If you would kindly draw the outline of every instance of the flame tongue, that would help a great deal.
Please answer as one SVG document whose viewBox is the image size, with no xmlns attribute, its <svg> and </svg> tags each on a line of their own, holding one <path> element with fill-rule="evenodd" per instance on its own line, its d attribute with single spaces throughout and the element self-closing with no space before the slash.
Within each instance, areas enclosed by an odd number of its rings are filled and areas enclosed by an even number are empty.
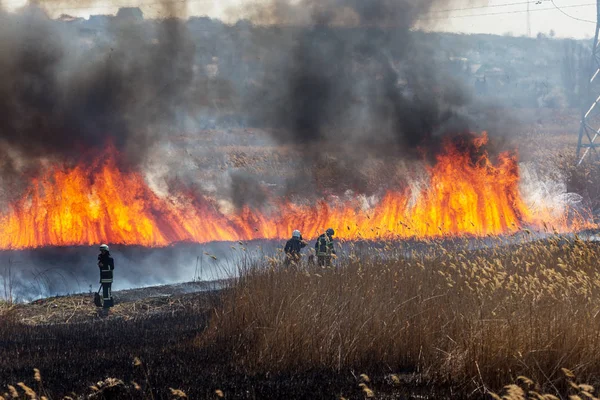
<svg viewBox="0 0 600 400">
<path fill-rule="evenodd" d="M 94 171 L 90 177 L 88 170 L 80 166 L 68 171 L 57 169 L 49 171 L 41 178 L 34 180 L 22 199 L 10 207 L 10 211 L 1 218 L 0 239 L 0 248 L 20 248 L 59 245 L 92 244 L 106 241 L 115 243 L 151 245 L 166 245 L 174 241 L 190 239 L 186 234 L 184 221 L 165 201 L 160 199 L 149 189 L 140 175 L 133 173 L 121 173 L 109 159 L 103 167 L 92 166 L 89 171 Z"/>
<path fill-rule="evenodd" d="M 469 152 L 448 143 L 444 152 L 437 157 L 437 163 L 428 169 L 428 183 L 421 188 L 389 192 L 370 210 L 362 211 L 356 202 L 340 203 L 321 202 L 312 206 L 302 206 L 286 202 L 274 203 L 275 212 L 267 214 L 247 208 L 233 214 L 221 214 L 208 201 L 200 202 L 184 195 L 175 198 L 162 198 L 153 192 L 139 173 L 118 171 L 110 150 L 90 167 L 80 166 L 70 169 L 55 168 L 33 181 L 23 197 L 0 216 L 0 248 L 9 249 L 70 245 L 88 245 L 102 242 L 151 246 L 164 246 L 180 241 L 203 242 L 221 240 L 278 239 L 288 237 L 293 229 L 300 229 L 306 238 L 313 238 L 328 227 L 333 227 L 341 238 L 417 237 L 500 234 L 517 231 L 524 223 L 532 223 L 531 213 L 521 199 L 518 188 L 519 178 L 516 157 L 502 153 L 494 166 L 483 151 L 474 162 Z M 477 151 L 486 143 L 487 137 L 483 135 L 472 142 Z"/>
<path fill-rule="evenodd" d="M 468 152 L 460 152 L 456 147 L 447 145 L 445 152 L 438 156 L 436 165 L 430 168 L 430 187 L 418 193 L 414 208 L 405 208 L 405 218 L 412 222 L 416 236 L 433 236 L 443 234 L 470 234 L 479 235 L 508 233 L 518 230 L 522 222 L 529 219 L 529 213 L 519 194 L 519 178 L 516 157 L 506 153 L 500 154 L 497 166 L 492 165 L 485 152 L 474 162 Z M 477 151 L 488 142 L 485 134 L 473 141 Z"/>
</svg>

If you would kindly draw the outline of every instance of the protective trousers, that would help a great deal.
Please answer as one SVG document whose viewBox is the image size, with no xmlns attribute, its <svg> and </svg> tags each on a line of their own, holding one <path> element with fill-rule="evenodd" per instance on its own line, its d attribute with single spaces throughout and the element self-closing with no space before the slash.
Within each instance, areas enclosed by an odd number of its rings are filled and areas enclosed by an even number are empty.
<svg viewBox="0 0 600 400">
<path fill-rule="evenodd" d="M 321 267 L 329 267 L 332 265 L 331 262 L 331 256 L 324 255 L 320 255 L 317 257 L 318 265 Z"/>
<path fill-rule="evenodd" d="M 112 283 L 108 283 L 104 282 L 102 284 L 103 295 L 103 299 L 102 303 L 104 309 L 107 309 L 113 306 L 113 301 L 111 289 Z"/>
<path fill-rule="evenodd" d="M 286 254 L 285 262 L 284 263 L 285 267 L 298 267 L 300 263 L 301 259 L 300 255 L 297 253 L 290 253 Z"/>
</svg>

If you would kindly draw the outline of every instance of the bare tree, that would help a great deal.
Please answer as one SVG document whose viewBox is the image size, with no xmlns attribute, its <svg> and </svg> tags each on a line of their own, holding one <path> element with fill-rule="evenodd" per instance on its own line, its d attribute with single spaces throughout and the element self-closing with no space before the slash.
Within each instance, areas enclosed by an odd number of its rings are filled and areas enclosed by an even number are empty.
<svg viewBox="0 0 600 400">
<path fill-rule="evenodd" d="M 585 48 L 582 44 L 574 40 L 565 40 L 563 60 L 562 61 L 561 73 L 564 90 L 570 107 L 579 107 L 581 95 L 584 88 L 586 59 L 587 60 Z"/>
</svg>

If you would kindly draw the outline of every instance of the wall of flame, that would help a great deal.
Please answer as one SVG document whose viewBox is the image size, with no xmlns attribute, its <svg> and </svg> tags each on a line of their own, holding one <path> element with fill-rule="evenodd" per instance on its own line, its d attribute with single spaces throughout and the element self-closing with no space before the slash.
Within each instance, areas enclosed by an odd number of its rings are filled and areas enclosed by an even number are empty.
<svg viewBox="0 0 600 400">
<path fill-rule="evenodd" d="M 437 163 L 427 169 L 427 185 L 417 189 L 406 188 L 388 192 L 369 210 L 363 210 L 357 202 L 321 201 L 308 207 L 273 198 L 269 212 L 246 208 L 230 214 L 221 213 L 212 202 L 181 194 L 176 197 L 160 197 L 151 190 L 140 173 L 119 171 L 114 160 L 113 148 L 89 165 L 81 165 L 70 169 L 59 167 L 51 169 L 33 181 L 20 200 L 10 205 L 0 217 L 0 249 L 20 249 L 50 246 L 91 245 L 103 242 L 158 247 L 178 242 L 192 242 L 231 241 L 257 239 L 281 239 L 289 237 L 294 229 L 301 230 L 305 238 L 314 238 L 330 226 L 337 231 L 337 238 L 362 239 L 454 236 L 465 235 L 479 236 L 509 234 L 528 226 L 551 226 L 555 229 L 569 229 L 565 218 L 537 210 L 535 214 L 525 204 L 519 192 L 519 169 L 515 154 L 501 153 L 494 164 L 484 151 L 478 159 L 452 146 L 448 146 L 437 158 Z M 476 146 L 484 146 L 487 139 L 485 135 L 477 139 Z"/>
</svg>

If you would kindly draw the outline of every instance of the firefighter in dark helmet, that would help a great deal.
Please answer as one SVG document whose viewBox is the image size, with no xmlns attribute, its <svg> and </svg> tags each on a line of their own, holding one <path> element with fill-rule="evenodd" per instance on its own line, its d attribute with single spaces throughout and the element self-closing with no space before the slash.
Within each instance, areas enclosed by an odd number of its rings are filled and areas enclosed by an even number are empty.
<svg viewBox="0 0 600 400">
<path fill-rule="evenodd" d="M 286 257 L 285 263 L 286 267 L 292 264 L 296 265 L 300 262 L 301 256 L 301 249 L 305 247 L 307 243 L 303 240 L 300 230 L 294 230 L 292 234 L 292 239 L 288 240 L 284 248 L 284 250 Z"/>
<path fill-rule="evenodd" d="M 102 286 L 102 305 L 104 309 L 108 309 L 113 306 L 113 299 L 111 291 L 111 288 L 113 280 L 114 260 L 110 255 L 108 245 L 103 244 L 99 247 L 100 253 L 98 256 L 98 266 L 100 270 L 100 282 Z"/>
<path fill-rule="evenodd" d="M 333 237 L 335 232 L 332 228 L 328 228 L 325 233 L 319 236 L 316 242 L 315 247 L 317 257 L 318 265 L 322 267 L 327 267 L 331 266 L 331 262 L 332 256 L 336 254 L 334 248 Z"/>
</svg>

